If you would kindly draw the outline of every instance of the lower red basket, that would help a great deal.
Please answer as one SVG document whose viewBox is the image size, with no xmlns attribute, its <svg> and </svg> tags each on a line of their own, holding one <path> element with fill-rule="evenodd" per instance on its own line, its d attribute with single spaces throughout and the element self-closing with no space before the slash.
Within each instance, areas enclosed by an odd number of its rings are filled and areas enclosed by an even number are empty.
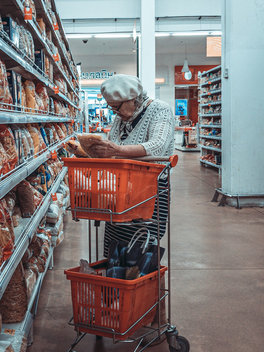
<svg viewBox="0 0 264 352">
<path fill-rule="evenodd" d="M 113 337 L 111 330 L 115 332 L 115 338 L 121 340 L 126 339 L 142 326 L 148 324 L 153 320 L 155 313 L 155 308 L 128 332 L 125 332 L 156 303 L 158 299 L 158 271 L 153 272 L 138 279 L 132 280 L 124 280 L 105 277 L 101 275 L 101 270 L 97 270 L 97 275 L 79 273 L 80 267 L 65 270 L 66 278 L 71 281 L 71 287 L 74 324 L 81 324 L 76 327 L 82 332 L 108 337 Z M 165 274 L 167 267 L 161 265 L 160 274 L 162 278 Z M 106 262 L 107 261 L 103 261 L 91 264 L 92 267 Z M 105 331 L 95 330 L 98 328 Z"/>
</svg>

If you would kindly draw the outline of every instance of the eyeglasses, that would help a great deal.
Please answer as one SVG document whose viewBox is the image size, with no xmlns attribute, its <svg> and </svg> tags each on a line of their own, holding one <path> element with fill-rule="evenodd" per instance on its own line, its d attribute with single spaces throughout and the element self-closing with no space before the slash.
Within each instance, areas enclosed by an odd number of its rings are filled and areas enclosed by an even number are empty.
<svg viewBox="0 0 264 352">
<path fill-rule="evenodd" d="M 119 106 L 118 108 L 112 107 L 111 106 L 107 104 L 107 107 L 110 111 L 111 109 L 114 113 L 118 113 L 122 106 L 124 102 L 122 102 Z"/>
</svg>

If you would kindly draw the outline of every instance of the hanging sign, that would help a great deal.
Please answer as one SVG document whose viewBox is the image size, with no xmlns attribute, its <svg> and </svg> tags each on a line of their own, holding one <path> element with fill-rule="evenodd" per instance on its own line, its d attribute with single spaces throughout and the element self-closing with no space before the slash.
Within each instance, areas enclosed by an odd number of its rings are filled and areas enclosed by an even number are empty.
<svg viewBox="0 0 264 352">
<path fill-rule="evenodd" d="M 27 6 L 25 7 L 24 8 L 24 20 L 32 20 L 32 8 L 31 8 Z"/>
<path fill-rule="evenodd" d="M 117 73 L 115 72 L 110 72 L 105 69 L 100 70 L 102 71 L 92 72 L 82 72 L 81 75 L 81 79 L 106 79 L 110 77 L 115 76 L 113 75 Z"/>
</svg>

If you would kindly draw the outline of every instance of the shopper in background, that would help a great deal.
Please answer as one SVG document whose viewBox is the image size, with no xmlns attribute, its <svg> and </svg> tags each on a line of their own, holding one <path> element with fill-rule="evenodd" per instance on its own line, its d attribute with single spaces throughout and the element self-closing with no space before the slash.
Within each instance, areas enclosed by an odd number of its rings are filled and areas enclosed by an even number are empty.
<svg viewBox="0 0 264 352">
<path fill-rule="evenodd" d="M 108 140 L 97 141 L 90 150 L 92 156 L 99 157 L 116 157 L 129 158 L 147 156 L 169 156 L 173 154 L 174 150 L 174 118 L 168 104 L 159 100 L 153 100 L 149 98 L 143 88 L 140 80 L 136 77 L 122 74 L 118 74 L 108 79 L 102 84 L 101 89 L 102 94 L 111 110 L 117 114 L 110 132 Z M 129 242 L 134 233 L 138 230 L 139 226 L 116 226 L 107 222 L 105 227 L 104 250 L 104 254 L 107 258 L 109 242 L 113 239 Z M 168 212 L 168 203 L 167 194 L 162 194 L 160 198 L 160 237 L 163 236 L 166 230 L 166 223 Z M 161 308 L 161 324 L 166 323 L 165 301 L 162 301 Z M 151 224 L 148 227 L 152 236 L 157 237 L 157 224 Z M 160 180 L 160 186 L 163 187 L 167 185 L 167 180 Z M 153 219 L 157 219 L 157 205 L 155 205 Z M 153 325 L 157 325 L 157 317 L 154 318 Z M 142 243 L 146 238 L 142 237 Z"/>
</svg>

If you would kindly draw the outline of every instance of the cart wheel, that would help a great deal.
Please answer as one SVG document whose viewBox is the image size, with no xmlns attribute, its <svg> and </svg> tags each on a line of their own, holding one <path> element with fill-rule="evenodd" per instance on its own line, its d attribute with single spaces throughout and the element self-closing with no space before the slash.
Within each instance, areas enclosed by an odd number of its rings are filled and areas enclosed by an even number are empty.
<svg viewBox="0 0 264 352">
<path fill-rule="evenodd" d="M 170 352 L 189 352 L 190 350 L 190 346 L 188 341 L 185 337 L 181 336 L 176 336 L 176 340 L 178 344 L 178 347 L 176 348 L 172 346 L 169 345 L 169 348 Z"/>
</svg>

